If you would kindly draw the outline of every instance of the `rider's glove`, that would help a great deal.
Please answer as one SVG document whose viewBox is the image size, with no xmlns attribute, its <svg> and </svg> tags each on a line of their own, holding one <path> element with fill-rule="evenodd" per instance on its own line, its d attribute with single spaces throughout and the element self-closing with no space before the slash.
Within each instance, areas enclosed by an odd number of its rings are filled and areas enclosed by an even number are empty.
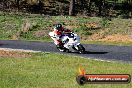
<svg viewBox="0 0 132 88">
<path fill-rule="evenodd" d="M 57 41 L 58 40 L 62 40 L 61 39 L 62 36 L 56 36 Z"/>
</svg>

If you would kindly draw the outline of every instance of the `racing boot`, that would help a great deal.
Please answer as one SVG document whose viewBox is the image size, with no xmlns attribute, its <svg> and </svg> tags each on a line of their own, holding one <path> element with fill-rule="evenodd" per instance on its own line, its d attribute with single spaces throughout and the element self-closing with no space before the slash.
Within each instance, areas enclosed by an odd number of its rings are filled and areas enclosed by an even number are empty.
<svg viewBox="0 0 132 88">
<path fill-rule="evenodd" d="M 56 46 L 58 50 L 59 48 L 60 51 L 64 51 L 64 46 L 62 45 L 64 45 L 60 40 Z"/>
</svg>

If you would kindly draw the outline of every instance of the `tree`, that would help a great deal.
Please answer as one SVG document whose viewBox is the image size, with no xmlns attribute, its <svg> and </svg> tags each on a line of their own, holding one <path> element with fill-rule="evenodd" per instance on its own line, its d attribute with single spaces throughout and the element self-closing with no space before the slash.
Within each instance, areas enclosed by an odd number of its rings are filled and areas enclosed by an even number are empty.
<svg viewBox="0 0 132 88">
<path fill-rule="evenodd" d="M 70 3 L 69 10 L 69 14 L 70 16 L 75 15 L 74 11 L 75 13 L 75 0 L 71 0 Z"/>
<path fill-rule="evenodd" d="M 102 14 L 102 10 L 104 7 L 105 0 L 99 0 L 98 3 L 99 12 L 98 15 L 101 16 Z"/>
<path fill-rule="evenodd" d="M 88 1 L 86 0 L 82 0 L 80 1 L 81 3 L 81 9 L 84 15 L 87 15 L 88 7 Z"/>
<path fill-rule="evenodd" d="M 15 0 L 16 6 L 17 4 L 17 8 L 19 11 L 19 4 L 20 0 Z"/>
<path fill-rule="evenodd" d="M 132 15 L 132 8 L 131 10 L 132 6 L 132 0 L 127 0 L 128 6 L 129 4 L 128 10 L 129 8 L 129 13 L 128 14 L 130 18 Z"/>
<path fill-rule="evenodd" d="M 126 17 L 132 17 L 132 8 L 131 10 L 132 6 L 132 0 L 124 0 L 122 3 L 122 10 L 121 8 L 122 12 L 121 14 L 123 14 L 125 18 Z"/>
<path fill-rule="evenodd" d="M 87 9 L 89 14 L 91 15 L 91 4 L 92 4 L 91 0 L 88 0 L 88 8 Z"/>
</svg>

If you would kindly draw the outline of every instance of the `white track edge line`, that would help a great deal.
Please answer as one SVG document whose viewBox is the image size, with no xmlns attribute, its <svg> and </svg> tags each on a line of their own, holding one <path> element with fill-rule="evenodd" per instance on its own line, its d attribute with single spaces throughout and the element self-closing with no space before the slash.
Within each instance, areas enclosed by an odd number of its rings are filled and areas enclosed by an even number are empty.
<svg viewBox="0 0 132 88">
<path fill-rule="evenodd" d="M 41 51 L 29 50 L 30 49 L 24 50 L 26 49 L 18 49 L 6 48 L 0 48 L 0 50 L 9 51 L 14 51 L 27 52 L 32 52 L 36 53 L 39 52 L 43 52 Z"/>
</svg>

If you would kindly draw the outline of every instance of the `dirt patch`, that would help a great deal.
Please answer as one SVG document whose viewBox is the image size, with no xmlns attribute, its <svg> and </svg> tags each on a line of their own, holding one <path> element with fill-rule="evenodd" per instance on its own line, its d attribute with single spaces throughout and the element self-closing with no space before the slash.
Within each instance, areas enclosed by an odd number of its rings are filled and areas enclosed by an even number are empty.
<svg viewBox="0 0 132 88">
<path fill-rule="evenodd" d="M 111 41 L 116 42 L 114 41 L 125 42 L 132 42 L 132 38 L 127 35 L 115 34 L 113 35 L 109 35 L 102 39 L 99 40 L 104 41 Z"/>
<path fill-rule="evenodd" d="M 91 36 L 90 36 L 89 40 L 97 40 L 104 39 L 106 35 L 105 35 L 107 31 L 108 30 L 102 30 L 99 32 L 95 33 Z"/>
<path fill-rule="evenodd" d="M 51 27 L 47 27 L 45 28 L 41 29 L 43 30 L 38 30 L 33 32 L 33 35 L 38 38 L 45 37 L 49 37 L 49 32 L 53 31 L 53 28 Z"/>
<path fill-rule="evenodd" d="M 81 26 L 65 26 L 65 28 L 70 29 L 79 28 Z"/>
<path fill-rule="evenodd" d="M 98 23 L 92 22 L 94 23 L 88 23 L 84 25 L 88 28 L 95 28 L 96 29 L 101 27 Z M 80 26 L 64 26 L 69 29 L 80 28 Z M 77 24 L 77 23 L 76 22 L 76 24 Z"/>
<path fill-rule="evenodd" d="M 34 36 L 38 38 L 43 37 L 48 37 L 49 30 L 39 30 L 34 32 Z"/>
<path fill-rule="evenodd" d="M 96 34 L 94 34 L 88 39 L 93 40 L 105 41 L 116 42 L 132 42 L 132 37 L 129 35 L 116 34 L 110 35 L 105 35 L 103 31 L 102 30 L 102 34 L 101 32 Z"/>
<path fill-rule="evenodd" d="M 96 29 L 100 29 L 101 27 L 98 23 L 94 22 L 85 24 L 87 26 L 85 27 Z"/>
<path fill-rule="evenodd" d="M 14 58 L 23 58 L 29 57 L 33 56 L 29 53 L 21 52 L 14 51 L 10 51 L 0 50 L 0 57 L 6 57 L 11 58 L 9 57 Z"/>
</svg>

